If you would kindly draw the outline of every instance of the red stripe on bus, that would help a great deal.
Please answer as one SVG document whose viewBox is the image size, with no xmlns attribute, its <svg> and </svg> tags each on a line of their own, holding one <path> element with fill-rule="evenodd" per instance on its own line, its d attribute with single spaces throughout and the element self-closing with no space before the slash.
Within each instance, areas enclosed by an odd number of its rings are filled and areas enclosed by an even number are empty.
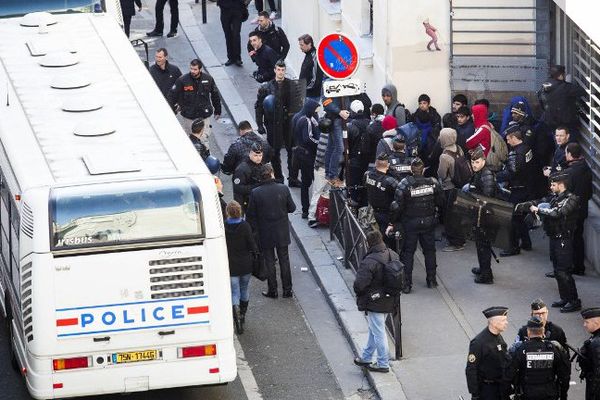
<svg viewBox="0 0 600 400">
<path fill-rule="evenodd" d="M 209 307 L 207 306 L 200 306 L 198 307 L 188 307 L 187 310 L 188 314 L 196 314 L 207 313 L 209 309 Z"/>
<path fill-rule="evenodd" d="M 56 326 L 58 327 L 63 326 L 67 326 L 78 325 L 79 321 L 78 318 L 70 318 L 66 319 L 60 319 L 56 320 Z"/>
</svg>

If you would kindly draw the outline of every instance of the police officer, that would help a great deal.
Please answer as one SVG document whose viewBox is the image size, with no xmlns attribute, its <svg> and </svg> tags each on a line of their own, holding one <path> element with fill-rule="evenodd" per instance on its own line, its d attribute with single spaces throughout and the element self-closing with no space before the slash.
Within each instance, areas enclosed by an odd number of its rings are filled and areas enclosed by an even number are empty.
<svg viewBox="0 0 600 400">
<path fill-rule="evenodd" d="M 204 119 L 199 118 L 194 120 L 191 126 L 191 133 L 189 136 L 190 140 L 199 154 L 203 160 L 206 160 L 209 155 L 210 157 L 210 152 L 208 148 L 207 148 L 202 141 L 202 137 L 204 136 L 204 126 L 205 128 Z"/>
<path fill-rule="evenodd" d="M 386 239 L 386 243 L 389 248 L 392 244 L 388 236 L 386 236 L 386 230 L 390 222 L 391 210 L 390 212 L 391 205 L 394 200 L 394 193 L 398 185 L 398 181 L 387 174 L 389 167 L 388 156 L 384 152 L 377 157 L 375 164 L 375 169 L 367 171 L 364 176 L 364 186 L 366 187 L 368 203 L 373 208 L 374 216 L 382 234 Z"/>
<path fill-rule="evenodd" d="M 498 181 L 508 181 L 510 192 L 509 201 L 514 204 L 526 201 L 531 199 L 528 189 L 531 183 L 533 153 L 530 148 L 523 140 L 523 134 L 518 129 L 507 133 L 506 139 L 511 148 L 508 157 L 505 169 L 497 174 Z M 512 232 L 512 245 L 510 250 L 500 252 L 500 256 L 504 257 L 519 254 L 521 249 L 530 251 L 532 247 L 528 229 L 524 222 L 524 214 L 515 213 L 513 217 Z"/>
<path fill-rule="evenodd" d="M 581 349 L 581 353 L 577 361 L 581 369 L 581 378 L 586 380 L 586 395 L 585 400 L 600 400 L 600 307 L 586 308 L 581 313 L 584 320 L 584 327 L 592 336 L 585 341 Z"/>
<path fill-rule="evenodd" d="M 564 330 L 559 326 L 548 320 L 548 314 L 549 312 L 547 307 L 543 300 L 538 298 L 531 303 L 531 316 L 539 318 L 543 324 L 544 330 L 544 338 L 548 340 L 555 341 L 561 344 L 566 351 L 568 351 L 566 346 L 567 340 Z M 527 326 L 525 325 L 519 329 L 515 342 L 519 342 L 524 341 L 528 339 Z"/>
<path fill-rule="evenodd" d="M 239 136 L 230 146 L 225 155 L 224 154 L 222 169 L 224 173 L 229 175 L 233 173 L 238 166 L 247 158 L 252 145 L 252 144 L 257 143 L 261 145 L 263 150 L 263 164 L 270 163 L 270 158 L 271 148 L 265 139 L 261 136 L 253 131 L 251 124 L 245 120 L 240 122 L 238 126 Z"/>
<path fill-rule="evenodd" d="M 483 310 L 483 314 L 488 320 L 488 326 L 470 342 L 466 370 L 467 386 L 473 400 L 508 400 L 509 396 L 508 384 L 503 378 L 509 359 L 506 343 L 501 334 L 508 327 L 508 307 L 495 306 Z"/>
<path fill-rule="evenodd" d="M 469 183 L 463 190 L 493 198 L 497 196 L 498 187 L 494 173 L 487 168 L 484 153 L 481 148 L 476 148 L 471 153 L 471 165 L 473 170 L 473 174 Z M 475 231 L 476 245 L 479 267 L 473 268 L 471 272 L 475 275 L 474 282 L 480 284 L 493 284 L 493 276 L 491 266 L 491 252 L 492 252 L 490 240 L 486 236 L 486 232 L 476 227 Z"/>
<path fill-rule="evenodd" d="M 208 137 L 210 136 L 210 124 L 209 117 L 214 114 L 214 118 L 219 119 L 221 112 L 221 104 L 218 90 L 213 78 L 205 72 L 201 71 L 202 65 L 201 61 L 197 59 L 193 59 L 190 63 L 190 72 L 181 76 L 176 81 L 169 94 L 169 102 L 172 108 L 176 111 L 180 110 L 180 122 L 186 133 L 191 132 L 191 125 L 194 120 L 198 118 L 204 119 L 204 137 L 203 142 L 206 147 L 209 147 Z"/>
<path fill-rule="evenodd" d="M 400 221 L 404 232 L 404 239 L 402 253 L 403 262 L 405 267 L 405 285 L 402 293 L 409 294 L 412 287 L 412 272 L 415 252 L 419 241 L 425 258 L 426 278 L 427 287 L 432 288 L 437 287 L 436 275 L 435 228 L 437 221 L 437 208 L 442 209 L 445 200 L 442 188 L 438 181 L 434 178 L 423 176 L 424 164 L 420 158 L 415 158 L 411 164 L 411 171 L 413 175 L 403 179 L 398 186 L 395 193 L 394 220 L 397 229 Z"/>
<path fill-rule="evenodd" d="M 411 167 L 411 163 L 414 157 L 409 156 L 406 152 L 405 135 L 400 131 L 391 139 L 392 143 L 392 148 L 389 154 L 389 166 L 388 175 L 389 175 L 400 181 L 406 177 L 412 175 Z"/>
<path fill-rule="evenodd" d="M 246 210 L 252 190 L 260 184 L 261 178 L 261 171 L 263 154 L 263 150 L 261 145 L 257 143 L 252 144 L 252 145 L 247 159 L 238 166 L 235 171 L 233 177 L 233 186 L 234 198 L 242 207 L 244 211 Z"/>
<path fill-rule="evenodd" d="M 527 335 L 529 339 L 518 343 L 511 352 L 512 358 L 506 373 L 506 379 L 514 385 L 516 394 L 520 394 L 522 399 L 531 400 L 566 400 L 569 387 L 571 365 L 568 354 L 559 342 L 544 339 L 544 322 L 536 316 L 532 316 L 527 323 Z"/>
<path fill-rule="evenodd" d="M 579 198 L 566 189 L 568 175 L 564 173 L 556 173 L 550 177 L 552 196 L 530 202 L 517 205 L 517 209 L 529 208 L 530 212 L 537 213 L 542 219 L 544 230 L 549 238 L 550 254 L 561 300 L 552 303 L 552 307 L 560 307 L 560 311 L 564 313 L 577 311 L 581 309 L 581 302 L 578 296 L 576 285 L 571 273 L 573 265 L 573 236 L 576 225 L 579 203 Z"/>
</svg>

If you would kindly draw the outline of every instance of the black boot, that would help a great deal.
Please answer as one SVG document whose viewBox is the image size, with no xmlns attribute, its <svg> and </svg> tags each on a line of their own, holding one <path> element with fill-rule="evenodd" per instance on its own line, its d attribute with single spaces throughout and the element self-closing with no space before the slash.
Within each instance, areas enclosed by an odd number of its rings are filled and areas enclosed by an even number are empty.
<svg viewBox="0 0 600 400">
<path fill-rule="evenodd" d="M 477 275 L 481 274 L 481 269 L 479 267 L 475 267 L 471 269 L 472 274 Z"/>
<path fill-rule="evenodd" d="M 436 288 L 438 285 L 437 281 L 435 276 L 427 278 L 426 279 L 426 284 L 428 288 Z"/>
<path fill-rule="evenodd" d="M 563 313 L 568 313 L 577 311 L 581 310 L 582 306 L 581 305 L 581 301 L 579 299 L 567 302 L 564 306 L 560 308 L 560 312 Z"/>
<path fill-rule="evenodd" d="M 240 307 L 235 305 L 233 307 L 233 317 L 234 325 L 236 333 L 241 334 L 240 315 Z"/>
<path fill-rule="evenodd" d="M 240 301 L 240 324 L 241 332 L 239 333 L 243 333 L 244 330 L 245 318 L 249 303 L 249 301 Z"/>
<path fill-rule="evenodd" d="M 474 282 L 480 284 L 493 284 L 493 276 L 485 274 L 479 274 L 474 278 Z"/>
</svg>

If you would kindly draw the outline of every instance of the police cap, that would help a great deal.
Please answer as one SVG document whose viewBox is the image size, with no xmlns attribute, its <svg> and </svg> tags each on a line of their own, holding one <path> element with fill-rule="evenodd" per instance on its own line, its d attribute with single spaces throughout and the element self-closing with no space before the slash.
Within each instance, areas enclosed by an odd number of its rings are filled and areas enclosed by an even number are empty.
<svg viewBox="0 0 600 400">
<path fill-rule="evenodd" d="M 527 322 L 527 328 L 543 328 L 543 324 L 542 320 L 538 317 L 536 316 L 532 316 Z"/>
<path fill-rule="evenodd" d="M 389 155 L 387 153 L 383 152 L 382 152 L 377 156 L 377 160 L 382 161 L 388 161 L 389 159 Z"/>
<path fill-rule="evenodd" d="M 254 153 L 259 154 L 263 152 L 263 148 L 262 144 L 256 142 L 251 145 L 251 151 Z"/>
<path fill-rule="evenodd" d="M 549 178 L 551 183 L 555 183 L 560 182 L 566 183 L 568 180 L 569 176 L 567 173 L 561 172 L 560 171 L 552 174 Z"/>
<path fill-rule="evenodd" d="M 508 313 L 508 308 L 503 306 L 492 306 L 482 311 L 482 312 L 486 318 L 491 318 L 497 316 L 506 316 Z"/>
<path fill-rule="evenodd" d="M 417 157 L 413 159 L 411 163 L 411 167 L 418 168 L 423 168 L 424 166 L 424 164 L 422 160 L 418 157 Z"/>
<path fill-rule="evenodd" d="M 582 311 L 581 312 L 583 319 L 587 319 L 600 317 L 600 307 L 590 307 L 592 308 L 587 308 Z"/>
<path fill-rule="evenodd" d="M 538 299 L 533 300 L 531 304 L 531 310 L 533 311 L 537 311 L 547 307 L 543 300 L 540 298 L 536 298 Z"/>
</svg>

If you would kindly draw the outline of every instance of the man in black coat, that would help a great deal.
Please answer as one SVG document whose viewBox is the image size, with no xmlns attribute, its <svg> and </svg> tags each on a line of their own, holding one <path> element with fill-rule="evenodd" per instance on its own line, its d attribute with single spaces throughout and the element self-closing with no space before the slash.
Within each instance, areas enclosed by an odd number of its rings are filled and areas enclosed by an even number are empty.
<svg viewBox="0 0 600 400">
<path fill-rule="evenodd" d="M 241 41 L 240 34 L 243 16 L 247 6 L 245 0 L 217 0 L 217 5 L 220 9 L 220 19 L 225 38 L 227 53 L 227 61 L 224 65 L 228 66 L 234 64 L 240 66 L 244 65 L 241 59 Z"/>
<path fill-rule="evenodd" d="M 320 101 L 323 77 L 323 72 L 318 64 L 316 49 L 313 39 L 310 35 L 304 34 L 298 38 L 300 50 L 305 54 L 300 70 L 299 79 L 304 79 L 306 82 L 306 97 L 311 98 L 318 102 Z"/>
<path fill-rule="evenodd" d="M 124 32 L 129 39 L 130 33 L 130 26 L 132 17 L 135 15 L 135 7 L 137 4 L 138 11 L 142 12 L 142 4 L 141 0 L 120 0 L 121 9 L 123 18 L 124 26 Z"/>
<path fill-rule="evenodd" d="M 232 174 L 241 163 L 246 159 L 253 144 L 256 143 L 262 145 L 262 164 L 270 163 L 272 150 L 267 141 L 260 135 L 254 132 L 250 123 L 244 120 L 239 123 L 238 127 L 239 137 L 232 143 L 224 156 L 221 170 L 227 175 Z"/>
<path fill-rule="evenodd" d="M 585 267 L 584 263 L 585 257 L 585 248 L 583 235 L 585 219 L 588 217 L 588 203 L 592 196 L 593 188 L 593 179 L 592 172 L 583 155 L 581 146 L 576 142 L 567 144 L 565 151 L 566 162 L 568 166 L 564 173 L 568 175 L 568 190 L 579 197 L 580 206 L 573 238 L 573 274 L 580 275 L 584 275 Z"/>
<path fill-rule="evenodd" d="M 177 35 L 177 27 L 179 22 L 178 1 L 179 0 L 157 0 L 155 7 L 155 16 L 156 20 L 155 27 L 152 31 L 147 33 L 147 36 L 152 37 L 157 37 L 163 35 L 164 23 L 164 8 L 167 2 L 168 1 L 171 13 L 170 28 L 169 32 L 166 36 L 170 38 Z"/>
<path fill-rule="evenodd" d="M 251 74 L 257 82 L 261 83 L 269 81 L 275 77 L 274 69 L 279 57 L 275 50 L 263 43 L 261 35 L 254 31 L 249 33 L 249 42 L 253 50 L 249 51 L 249 55 L 257 66 L 259 68 Z"/>
<path fill-rule="evenodd" d="M 544 338 L 546 339 L 555 341 L 559 343 L 566 349 L 567 341 L 566 335 L 563 329 L 559 326 L 548 320 L 549 311 L 547 305 L 540 299 L 536 299 L 531 304 L 531 316 L 539 318 L 543 325 L 544 331 Z M 526 324 L 519 329 L 515 342 L 524 341 L 528 339 Z"/>
<path fill-rule="evenodd" d="M 242 162 L 238 166 L 235 170 L 233 176 L 233 192 L 234 198 L 241 206 L 245 212 L 248 206 L 251 193 L 254 188 L 258 186 L 261 181 L 261 177 L 263 150 L 259 143 L 253 143 L 249 151 L 247 158 Z"/>
<path fill-rule="evenodd" d="M 288 248 L 291 242 L 290 238 L 288 214 L 295 211 L 296 207 L 288 187 L 275 181 L 273 168 L 268 164 L 262 167 L 261 174 L 261 184 L 252 191 L 247 212 L 247 220 L 258 234 L 259 246 L 264 257 L 268 273 L 268 290 L 262 292 L 263 296 L 270 298 L 277 298 L 278 294 L 275 264 L 275 250 L 279 264 L 283 291 L 282 297 L 287 298 L 292 297 L 292 280 Z"/>
<path fill-rule="evenodd" d="M 394 306 L 399 297 L 389 295 L 385 290 L 383 267 L 390 260 L 399 260 L 398 254 L 387 248 L 383 241 L 382 235 L 377 229 L 367 233 L 368 252 L 361 261 L 358 269 L 353 287 L 357 297 L 358 311 L 364 311 L 369 322 L 369 330 L 368 341 L 360 357 L 355 358 L 354 363 L 373 372 L 389 372 L 389 356 L 385 324 L 386 314 L 393 312 Z M 377 352 L 377 363 L 371 363 L 375 352 Z"/>
<path fill-rule="evenodd" d="M 593 336 L 585 341 L 581 348 L 582 357 L 578 357 L 577 360 L 581 370 L 580 376 L 586 381 L 586 389 L 585 400 L 600 400 L 600 307 L 594 307 L 586 309 L 581 312 L 584 322 L 583 324 L 587 332 Z"/>
<path fill-rule="evenodd" d="M 269 13 L 266 11 L 262 11 L 258 13 L 258 26 L 252 31 L 258 34 L 262 39 L 263 44 L 268 46 L 276 52 L 278 56 L 278 59 L 283 60 L 286 58 L 290 48 L 290 44 L 285 33 L 281 27 L 277 27 L 273 21 L 269 17 Z M 247 45 L 248 52 L 254 50 L 249 41 Z"/>
<path fill-rule="evenodd" d="M 168 52 L 166 48 L 160 48 L 156 50 L 155 57 L 155 64 L 150 67 L 149 71 L 156 84 L 167 101 L 170 92 L 177 79 L 182 75 L 181 70 L 175 65 L 168 62 Z"/>
</svg>

